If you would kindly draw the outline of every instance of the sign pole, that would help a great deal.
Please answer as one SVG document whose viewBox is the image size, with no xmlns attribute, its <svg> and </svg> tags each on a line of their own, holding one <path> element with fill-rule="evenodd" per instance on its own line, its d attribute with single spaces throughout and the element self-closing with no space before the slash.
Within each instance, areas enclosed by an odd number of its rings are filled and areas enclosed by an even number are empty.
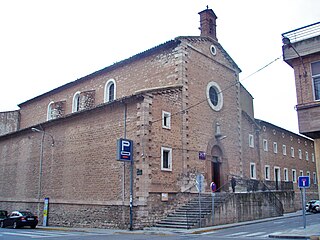
<svg viewBox="0 0 320 240">
<path fill-rule="evenodd" d="M 213 182 L 211 182 L 210 186 L 212 193 L 212 225 L 214 225 L 214 200 L 216 188 L 216 184 Z"/>
<path fill-rule="evenodd" d="M 129 204 L 130 206 L 129 213 L 130 211 L 129 228 L 131 231 L 133 228 L 133 166 L 134 162 L 133 157 L 133 141 L 128 139 L 123 139 L 121 138 L 117 140 L 117 160 L 127 162 L 131 163 L 130 164 L 130 202 Z"/>
<path fill-rule="evenodd" d="M 203 189 L 202 189 L 204 185 L 204 176 L 202 174 L 198 174 L 196 177 L 196 184 L 199 194 L 199 201 L 198 199 L 199 203 L 199 226 L 201 229 L 201 220 L 202 216 L 201 209 L 201 193 Z"/>
<path fill-rule="evenodd" d="M 214 225 L 214 200 L 215 194 L 216 193 L 212 192 L 212 225 Z"/>
<path fill-rule="evenodd" d="M 130 228 L 128 229 L 133 230 L 133 158 L 130 163 Z"/>
<path fill-rule="evenodd" d="M 303 188 L 303 196 L 302 201 L 303 215 L 303 224 L 305 230 L 306 227 L 306 211 L 305 206 L 306 194 L 306 190 L 307 189 Z"/>
<path fill-rule="evenodd" d="M 305 207 L 306 197 L 306 188 L 309 188 L 310 186 L 310 176 L 299 176 L 298 179 L 298 187 L 300 188 L 301 194 L 302 206 L 303 218 L 303 222 L 304 230 L 306 227 L 306 211 Z"/>
</svg>

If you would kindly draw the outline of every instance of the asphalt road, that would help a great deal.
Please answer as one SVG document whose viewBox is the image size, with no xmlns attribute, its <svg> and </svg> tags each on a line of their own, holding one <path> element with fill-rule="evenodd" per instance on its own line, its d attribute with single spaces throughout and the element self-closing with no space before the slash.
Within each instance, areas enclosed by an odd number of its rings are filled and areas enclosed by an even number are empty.
<svg viewBox="0 0 320 240">
<path fill-rule="evenodd" d="M 144 240 L 148 239 L 157 240 L 163 239 L 174 240 L 191 240 L 195 239 L 200 240 L 210 240 L 215 239 L 219 240 L 242 239 L 242 240 L 267 239 L 269 235 L 291 229 L 303 228 L 302 216 L 280 219 L 272 221 L 256 223 L 229 228 L 198 234 L 174 233 L 170 231 L 161 233 L 134 231 L 132 232 L 128 231 L 124 232 L 112 231 L 91 232 L 77 231 L 63 231 L 25 228 L 19 229 L 6 228 L 0 229 L 0 240 L 26 240 L 37 239 L 60 240 L 103 240 L 108 239 L 113 240 Z M 307 215 L 307 225 L 320 222 L 320 214 Z"/>
</svg>

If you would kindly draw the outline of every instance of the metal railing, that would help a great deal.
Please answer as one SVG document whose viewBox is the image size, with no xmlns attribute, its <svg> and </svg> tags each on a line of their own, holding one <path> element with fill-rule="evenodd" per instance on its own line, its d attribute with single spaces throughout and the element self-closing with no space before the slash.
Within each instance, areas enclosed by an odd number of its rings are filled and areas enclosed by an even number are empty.
<svg viewBox="0 0 320 240">
<path fill-rule="evenodd" d="M 266 196 L 268 201 L 275 207 L 277 214 L 283 215 L 284 211 L 283 205 L 281 201 L 274 192 L 280 190 L 284 191 L 288 190 L 293 191 L 293 182 L 279 182 L 277 183 L 273 181 L 266 181 L 242 178 L 237 176 L 236 179 L 236 186 L 241 188 L 247 192 L 267 192 Z M 204 219 L 207 214 L 206 212 L 199 213 L 197 217 L 195 217 L 194 210 L 196 209 L 192 208 L 185 211 L 186 228 L 189 229 L 197 225 L 200 225 L 200 221 Z M 227 181 L 227 182 L 218 188 L 217 191 L 222 190 L 226 190 L 221 192 L 217 192 L 220 202 L 227 202 L 229 198 L 231 198 L 235 193 L 228 190 L 231 185 L 231 181 Z M 205 205 L 205 202 L 200 202 L 202 210 L 207 210 L 212 206 Z M 193 201 L 198 203 L 198 196 L 189 202 L 189 204 Z M 205 199 L 206 194 L 200 194 L 200 199 Z M 197 222 L 194 221 L 197 220 Z"/>
<path fill-rule="evenodd" d="M 320 22 L 317 22 L 306 26 L 295 29 L 284 33 L 282 35 L 283 38 L 289 38 L 291 43 L 297 42 L 314 37 L 319 36 L 320 34 Z"/>
<path fill-rule="evenodd" d="M 284 211 L 282 202 L 280 200 L 277 196 L 274 191 L 280 190 L 285 191 L 289 190 L 293 191 L 293 183 L 291 182 L 284 182 L 266 181 L 250 179 L 239 178 L 236 180 L 242 184 L 246 185 L 247 191 L 248 192 L 258 192 L 256 191 L 268 192 L 268 201 L 275 206 L 278 214 L 283 215 Z"/>
</svg>

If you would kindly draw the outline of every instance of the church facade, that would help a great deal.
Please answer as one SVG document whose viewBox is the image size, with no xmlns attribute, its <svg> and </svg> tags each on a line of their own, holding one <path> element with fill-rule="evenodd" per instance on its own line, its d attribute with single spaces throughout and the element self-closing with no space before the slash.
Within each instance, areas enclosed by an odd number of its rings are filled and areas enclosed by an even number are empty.
<svg viewBox="0 0 320 240">
<path fill-rule="evenodd" d="M 285 189 L 288 185 L 293 191 L 297 191 L 296 181 L 299 175 L 310 174 L 313 183 L 309 192 L 310 196 L 317 192 L 317 184 L 313 141 L 264 121 L 254 118 L 253 97 L 239 82 L 240 69 L 218 41 L 216 34 L 216 15 L 210 8 L 200 12 L 201 36 L 179 37 L 43 94 L 20 104 L 18 111 L 1 113 L 0 160 L 1 182 L 9 183 L 0 185 L 0 208 L 11 210 L 27 208 L 39 213 L 43 211 L 43 199 L 48 197 L 50 205 L 49 220 L 56 225 L 117 227 L 127 228 L 129 220 L 129 207 L 132 202 L 134 221 L 135 226 L 151 225 L 180 204 L 187 201 L 196 190 L 195 183 L 196 178 L 200 173 L 204 178 L 204 192 L 210 192 L 210 183 L 215 181 L 218 191 L 231 191 L 230 181 L 232 177 L 237 179 L 236 191 L 245 191 L 247 180 L 266 181 L 277 190 Z M 117 160 L 117 140 L 122 138 L 133 140 L 133 172 L 131 180 L 130 163 Z"/>
</svg>

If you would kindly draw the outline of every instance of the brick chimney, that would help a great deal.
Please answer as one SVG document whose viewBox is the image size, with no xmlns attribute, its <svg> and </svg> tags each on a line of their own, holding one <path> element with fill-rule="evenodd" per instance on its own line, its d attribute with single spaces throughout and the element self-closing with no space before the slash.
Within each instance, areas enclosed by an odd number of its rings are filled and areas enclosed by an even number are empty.
<svg viewBox="0 0 320 240">
<path fill-rule="evenodd" d="M 216 21 L 217 17 L 211 8 L 209 10 L 207 5 L 207 9 L 200 12 L 199 11 L 200 19 L 200 28 L 201 32 L 200 36 L 205 36 L 210 37 L 217 41 L 219 41 L 218 40 L 216 36 Z"/>
</svg>

